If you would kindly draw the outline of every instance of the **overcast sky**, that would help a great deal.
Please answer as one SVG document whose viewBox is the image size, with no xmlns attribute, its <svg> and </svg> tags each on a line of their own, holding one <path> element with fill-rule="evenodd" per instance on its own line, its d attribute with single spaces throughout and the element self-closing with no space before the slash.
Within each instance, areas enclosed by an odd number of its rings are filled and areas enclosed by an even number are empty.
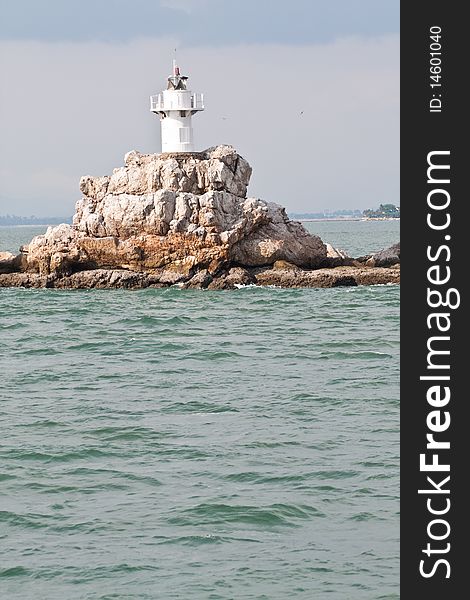
<svg viewBox="0 0 470 600">
<path fill-rule="evenodd" d="M 148 96 L 164 89 L 174 52 L 192 90 L 205 93 L 206 110 L 193 118 L 197 149 L 224 143 L 233 144 L 254 168 L 248 194 L 281 203 L 291 212 L 312 212 L 325 209 L 374 207 L 386 202 L 399 203 L 399 0 L 140 0 L 0 0 L 0 214 L 70 216 L 80 195 L 78 184 L 82 174 L 103 175 L 122 165 L 125 152 L 134 149 L 145 152 L 160 152 L 159 119 L 149 112 Z"/>
</svg>

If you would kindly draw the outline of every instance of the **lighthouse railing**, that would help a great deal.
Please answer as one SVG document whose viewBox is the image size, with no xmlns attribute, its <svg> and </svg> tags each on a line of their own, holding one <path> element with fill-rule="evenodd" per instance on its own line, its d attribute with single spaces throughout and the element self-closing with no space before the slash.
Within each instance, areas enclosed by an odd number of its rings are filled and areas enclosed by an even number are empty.
<svg viewBox="0 0 470 600">
<path fill-rule="evenodd" d="M 154 95 L 150 97 L 150 110 L 156 112 L 171 109 L 169 110 L 183 109 L 188 110 L 189 106 L 194 110 L 204 110 L 204 97 L 202 93 L 192 93 L 190 97 L 190 105 L 188 104 L 189 100 L 189 96 L 186 100 L 179 96 L 175 99 L 167 100 L 166 105 L 165 102 L 164 96 L 161 92 L 160 94 Z"/>
<path fill-rule="evenodd" d="M 191 107 L 195 109 L 204 109 L 203 93 L 193 93 L 191 97 Z"/>
<path fill-rule="evenodd" d="M 158 94 L 150 97 L 151 106 L 150 110 L 154 111 L 163 110 L 164 105 L 163 96 L 162 94 Z"/>
</svg>

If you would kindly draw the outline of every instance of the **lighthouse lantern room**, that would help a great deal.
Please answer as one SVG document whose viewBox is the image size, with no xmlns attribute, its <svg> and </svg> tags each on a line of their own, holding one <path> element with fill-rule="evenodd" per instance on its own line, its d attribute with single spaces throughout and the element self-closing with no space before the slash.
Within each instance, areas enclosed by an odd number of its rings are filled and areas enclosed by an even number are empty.
<svg viewBox="0 0 470 600">
<path fill-rule="evenodd" d="M 162 152 L 194 152 L 193 133 L 191 120 L 193 115 L 200 111 L 204 110 L 203 94 L 191 92 L 187 87 L 187 77 L 180 74 L 180 69 L 173 60 L 173 73 L 168 79 L 167 89 L 159 94 L 150 97 L 150 110 L 161 117 L 161 126 Z"/>
</svg>

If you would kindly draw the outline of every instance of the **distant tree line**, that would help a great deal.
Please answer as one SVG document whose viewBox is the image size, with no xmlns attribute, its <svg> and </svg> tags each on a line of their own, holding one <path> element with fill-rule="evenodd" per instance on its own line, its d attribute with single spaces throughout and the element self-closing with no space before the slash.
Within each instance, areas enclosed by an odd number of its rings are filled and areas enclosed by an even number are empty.
<svg viewBox="0 0 470 600">
<path fill-rule="evenodd" d="M 0 226 L 30 225 L 54 225 L 62 223 L 72 223 L 72 217 L 41 217 L 31 216 L 27 217 L 7 214 L 8 215 L 0 215 Z"/>
<path fill-rule="evenodd" d="M 363 211 L 364 217 L 373 218 L 400 218 L 400 207 L 398 207 L 393 204 L 380 204 L 379 209 L 368 209 Z"/>
<path fill-rule="evenodd" d="M 362 211 L 355 209 L 346 209 L 342 210 L 338 210 L 332 211 L 326 210 L 321 212 L 311 213 L 289 213 L 289 216 L 293 219 L 299 220 L 310 219 L 328 219 L 340 217 L 352 217 L 358 218 L 362 217 Z"/>
</svg>

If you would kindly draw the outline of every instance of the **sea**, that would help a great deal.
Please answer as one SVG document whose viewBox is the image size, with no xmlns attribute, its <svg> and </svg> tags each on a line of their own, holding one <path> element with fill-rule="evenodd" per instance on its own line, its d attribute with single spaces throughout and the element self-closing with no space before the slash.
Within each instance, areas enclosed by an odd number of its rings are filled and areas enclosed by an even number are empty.
<svg viewBox="0 0 470 600">
<path fill-rule="evenodd" d="M 399 599 L 399 286 L 381 285 L 325 289 L 287 289 L 247 287 L 229 291 L 165 289 L 105 290 L 0 289 L 1 380 L 0 403 L 0 597 L 9 600 L 386 600 Z M 355 257 L 395 244 L 399 237 L 398 221 L 327 221 L 306 223 L 306 228 Z M 0 227 L 0 250 L 16 250 L 46 227 Z"/>
</svg>

